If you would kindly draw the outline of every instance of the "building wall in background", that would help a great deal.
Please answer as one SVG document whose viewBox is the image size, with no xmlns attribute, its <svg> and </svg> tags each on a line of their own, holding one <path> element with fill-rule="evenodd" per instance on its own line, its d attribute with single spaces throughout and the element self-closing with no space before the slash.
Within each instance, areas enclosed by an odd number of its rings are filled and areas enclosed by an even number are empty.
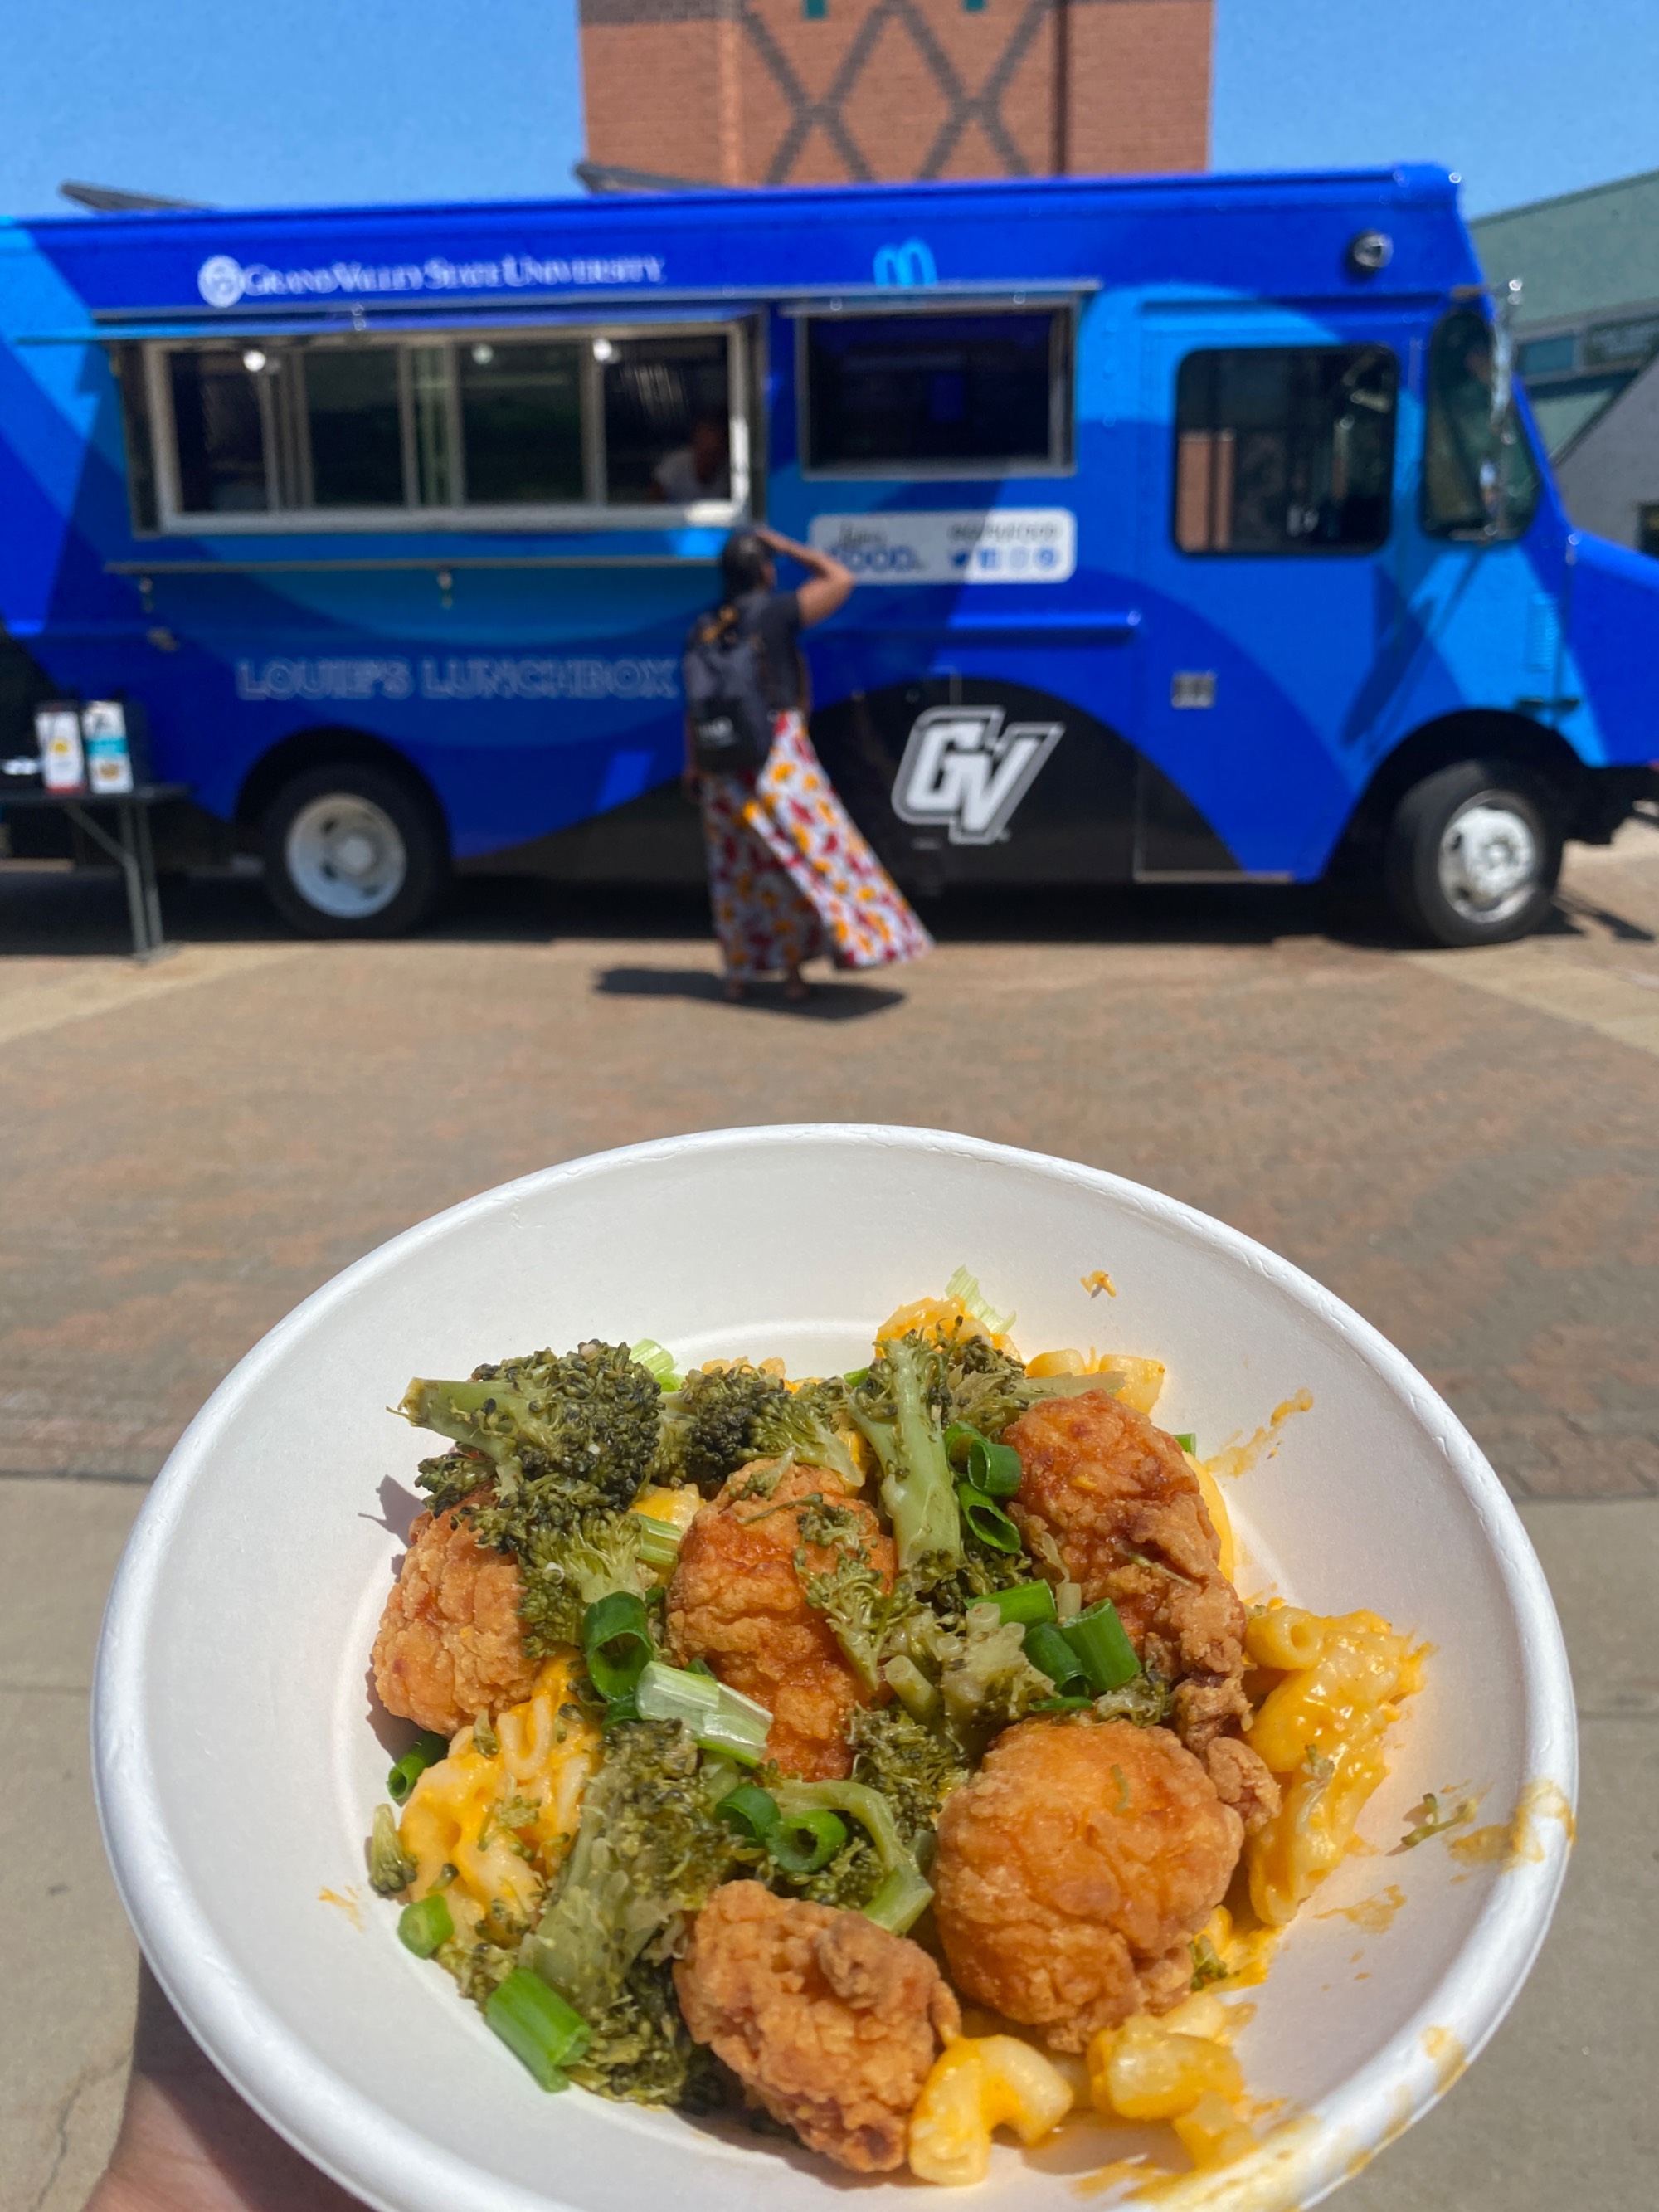
<svg viewBox="0 0 1659 2212">
<path fill-rule="evenodd" d="M 1638 374 L 1616 399 L 1573 441 L 1557 466 L 1558 480 L 1571 516 L 1577 526 L 1641 550 L 1659 554 L 1659 359 Z"/>
<path fill-rule="evenodd" d="M 1659 553 L 1659 170 L 1496 214 L 1470 225 L 1484 269 L 1496 289 L 1518 276 L 1523 287 L 1515 323 L 1518 366 L 1570 514 L 1577 525 L 1635 548 Z"/>
<path fill-rule="evenodd" d="M 597 164 L 725 185 L 1191 170 L 1207 164 L 1212 0 L 580 0 L 588 161 Z"/>
</svg>

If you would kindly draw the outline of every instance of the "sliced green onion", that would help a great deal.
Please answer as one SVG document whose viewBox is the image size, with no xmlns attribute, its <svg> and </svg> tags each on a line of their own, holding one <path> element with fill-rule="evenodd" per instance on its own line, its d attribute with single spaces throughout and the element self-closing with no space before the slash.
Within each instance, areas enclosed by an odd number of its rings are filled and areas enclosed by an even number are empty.
<svg viewBox="0 0 1659 2212">
<path fill-rule="evenodd" d="M 1091 1698 L 1082 1695 L 1060 1695 L 1050 1698 L 1034 1702 L 1028 1711 L 1033 1713 L 1051 1713 L 1080 1711 L 1091 1708 L 1095 1701 Z"/>
<path fill-rule="evenodd" d="M 608 1700 L 631 1693 L 653 1654 L 643 1600 L 633 1592 L 616 1591 L 587 1607 L 582 1621 L 582 1643 L 589 1675 L 600 1695 Z"/>
<path fill-rule="evenodd" d="M 965 1468 L 967 1479 L 975 1487 L 991 1497 L 1012 1496 L 1018 1492 L 1024 1470 L 1018 1452 L 1011 1446 L 993 1443 L 974 1426 L 964 1423 L 951 1423 L 943 1432 L 947 1457 L 958 1468 Z"/>
<path fill-rule="evenodd" d="M 1140 1662 L 1128 1638 L 1115 1608 L 1109 1600 L 1102 1600 L 1085 1610 L 1061 1632 L 1074 1651 L 1091 1688 L 1098 1695 L 1122 1686 L 1141 1672 Z"/>
<path fill-rule="evenodd" d="M 487 2021 L 546 2091 L 556 2091 L 568 2086 L 563 2066 L 581 2056 L 592 2039 L 588 2023 L 532 1969 L 516 1967 L 490 1996 L 483 2009 Z"/>
<path fill-rule="evenodd" d="M 870 1373 L 870 1367 L 866 1366 L 847 1371 L 842 1378 L 847 1383 L 856 1387 L 867 1380 Z"/>
<path fill-rule="evenodd" d="M 1017 1553 L 1022 1549 L 1022 1540 L 1014 1523 L 994 1500 L 965 1481 L 957 1486 L 957 1493 L 963 1522 L 971 1534 L 990 1547 L 1004 1553 Z"/>
<path fill-rule="evenodd" d="M 907 1933 L 933 1899 L 933 1889 L 912 1863 L 893 1869 L 882 1881 L 872 1898 L 860 1909 L 866 1917 L 893 1934 L 902 1936 Z"/>
<path fill-rule="evenodd" d="M 882 1669 L 883 1676 L 911 1717 L 924 1724 L 931 1722 L 939 1712 L 942 1700 L 939 1690 L 916 1663 L 906 1655 L 897 1655 L 885 1661 Z"/>
<path fill-rule="evenodd" d="M 420 1776 L 428 1767 L 441 1762 L 448 1755 L 448 1740 L 438 1734 L 423 1732 L 408 1751 L 392 1765 L 387 1776 L 386 1789 L 394 1803 L 400 1806 L 406 1802 Z"/>
<path fill-rule="evenodd" d="M 631 1722 L 637 1722 L 642 1717 L 638 1705 L 636 1693 L 629 1693 L 608 1700 L 601 1718 L 601 1729 L 607 1731 L 615 1726 Z"/>
<path fill-rule="evenodd" d="M 757 1729 L 750 1723 L 717 1710 L 693 1730 L 696 1741 L 701 1747 L 719 1753 L 744 1766 L 751 1768 L 759 1765 L 764 1757 L 769 1723 Z"/>
<path fill-rule="evenodd" d="M 630 1346 L 630 1358 L 651 1373 L 665 1392 L 679 1390 L 684 1378 L 677 1370 L 673 1355 L 659 1343 L 647 1337 L 640 1340 Z"/>
<path fill-rule="evenodd" d="M 848 1781 L 797 1782 L 781 1782 L 776 1791 L 781 1814 L 787 1820 L 809 1810 L 826 1808 L 850 1815 L 866 1829 L 886 1872 L 873 1898 L 861 1909 L 866 1916 L 895 1934 L 905 1934 L 932 1899 L 933 1892 L 900 1838 L 891 1808 L 884 1796 L 871 1786 Z"/>
<path fill-rule="evenodd" d="M 991 1497 L 1007 1497 L 1018 1493 L 1024 1471 L 1018 1453 L 1012 1446 L 977 1438 L 969 1446 L 967 1459 L 968 1479 L 974 1486 Z"/>
<path fill-rule="evenodd" d="M 777 1802 L 769 1792 L 751 1784 L 743 1784 L 720 1800 L 715 1808 L 717 1816 L 749 1840 L 765 1844 L 781 1818 Z"/>
<path fill-rule="evenodd" d="M 1174 1439 L 1182 1450 L 1188 1455 L 1196 1455 L 1196 1432 L 1176 1432 Z"/>
<path fill-rule="evenodd" d="M 993 1335 L 1006 1335 L 1012 1327 L 1015 1317 L 1013 1314 L 998 1312 L 984 1297 L 978 1279 L 963 1264 L 955 1270 L 945 1287 L 945 1297 L 956 1299 L 972 1316 L 981 1322 Z"/>
<path fill-rule="evenodd" d="M 1054 1596 L 1059 1620 L 1064 1625 L 1075 1619 L 1083 1609 L 1083 1593 L 1080 1584 L 1069 1579 L 1060 1582 L 1054 1589 Z"/>
<path fill-rule="evenodd" d="M 428 1959 L 454 1936 L 453 1917 L 445 1896 L 435 1892 L 404 1907 L 397 1923 L 399 1939 L 417 1958 Z"/>
<path fill-rule="evenodd" d="M 632 1516 L 641 1524 L 638 1545 L 639 1557 L 645 1565 L 655 1569 L 672 1569 L 677 1563 L 684 1531 L 678 1525 L 643 1513 Z"/>
<path fill-rule="evenodd" d="M 1015 1622 L 1026 1626 L 1056 1621 L 1057 1614 L 1054 1594 L 1047 1582 L 1033 1581 L 996 1591 L 976 1602 L 994 1604 L 1003 1623 Z"/>
<path fill-rule="evenodd" d="M 827 1864 L 847 1843 L 847 1825 L 836 1812 L 828 1809 L 807 1810 L 787 1815 L 779 1815 L 766 1840 L 772 1857 L 785 1873 L 797 1878 L 816 1873 Z"/>
<path fill-rule="evenodd" d="M 1048 1676 L 1063 1691 L 1068 1684 L 1085 1680 L 1082 1662 L 1063 1631 L 1053 1623 L 1040 1623 L 1029 1627 L 1024 1639 L 1024 1651 L 1033 1666 Z"/>
<path fill-rule="evenodd" d="M 641 1718 L 679 1721 L 686 1726 L 700 1746 L 753 1766 L 763 1758 L 772 1718 L 770 1711 L 707 1675 L 653 1660 L 641 1671 L 634 1692 Z"/>
<path fill-rule="evenodd" d="M 635 1685 L 635 1694 L 642 1717 L 649 1719 L 677 1719 L 694 1727 L 720 1706 L 720 1686 L 712 1674 L 673 1667 L 654 1658 L 643 1668 Z"/>
</svg>

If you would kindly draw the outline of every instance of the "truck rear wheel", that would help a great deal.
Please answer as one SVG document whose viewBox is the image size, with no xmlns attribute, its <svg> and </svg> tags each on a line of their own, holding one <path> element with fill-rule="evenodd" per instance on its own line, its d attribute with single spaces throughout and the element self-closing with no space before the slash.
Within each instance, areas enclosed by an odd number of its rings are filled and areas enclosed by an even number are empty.
<svg viewBox="0 0 1659 2212">
<path fill-rule="evenodd" d="M 1562 832 L 1559 807 L 1542 784 L 1513 763 L 1472 760 L 1442 769 L 1410 789 L 1398 805 L 1389 835 L 1384 875 L 1390 904 L 1411 933 L 1447 947 L 1460 947 L 1509 941 L 1532 933 L 1547 915 L 1560 869 Z"/>
<path fill-rule="evenodd" d="M 306 771 L 281 787 L 262 818 L 264 879 L 271 900 L 284 918 L 306 934 L 325 937 L 388 937 L 407 933 L 429 911 L 447 880 L 447 860 L 441 829 L 428 802 L 396 776 L 371 766 L 350 763 Z"/>
</svg>

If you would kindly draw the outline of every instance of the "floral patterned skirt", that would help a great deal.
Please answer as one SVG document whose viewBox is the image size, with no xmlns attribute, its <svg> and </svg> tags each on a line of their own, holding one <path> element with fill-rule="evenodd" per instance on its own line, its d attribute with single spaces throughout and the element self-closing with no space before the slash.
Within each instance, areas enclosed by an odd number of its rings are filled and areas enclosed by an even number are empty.
<svg viewBox="0 0 1659 2212">
<path fill-rule="evenodd" d="M 750 977 L 783 971 L 822 954 L 843 969 L 866 969 L 918 957 L 931 949 L 933 939 L 845 811 L 820 763 L 798 711 L 777 715 L 769 757 L 755 779 L 705 775 L 702 781 L 702 813 L 714 915 L 728 975 Z"/>
</svg>

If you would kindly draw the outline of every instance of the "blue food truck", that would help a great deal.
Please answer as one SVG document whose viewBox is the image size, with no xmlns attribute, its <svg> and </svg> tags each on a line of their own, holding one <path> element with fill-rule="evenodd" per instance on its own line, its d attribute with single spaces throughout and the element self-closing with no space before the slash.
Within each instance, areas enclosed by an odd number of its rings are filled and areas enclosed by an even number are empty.
<svg viewBox="0 0 1659 2212">
<path fill-rule="evenodd" d="M 619 196 L 528 204 L 77 216 L 0 225 L 0 702 L 125 701 L 147 729 L 155 773 L 191 792 L 160 830 L 163 863 L 257 850 L 276 905 L 301 928 L 346 935 L 408 929 L 457 867 L 629 881 L 696 873 L 696 818 L 680 805 L 679 650 L 728 529 L 753 514 L 851 565 L 862 586 L 809 644 L 817 745 L 850 807 L 905 888 L 1375 877 L 1414 932 L 1450 945 L 1518 935 L 1545 914 L 1565 836 L 1602 841 L 1656 790 L 1659 564 L 1571 528 L 1508 366 L 1507 337 L 1443 171 L 1415 167 L 1364 173 L 1024 181 Z"/>
</svg>

